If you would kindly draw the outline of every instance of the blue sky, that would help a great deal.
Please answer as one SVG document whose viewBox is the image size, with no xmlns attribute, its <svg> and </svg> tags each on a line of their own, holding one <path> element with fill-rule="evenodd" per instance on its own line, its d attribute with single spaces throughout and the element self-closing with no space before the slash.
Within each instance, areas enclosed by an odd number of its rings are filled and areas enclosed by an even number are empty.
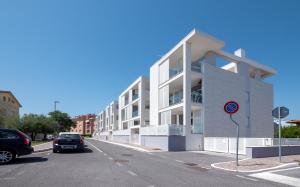
<svg viewBox="0 0 300 187">
<path fill-rule="evenodd" d="M 246 56 L 278 70 L 278 74 L 266 80 L 274 85 L 275 105 L 283 105 L 289 107 L 291 111 L 290 118 L 300 118 L 300 104 L 299 93 L 300 89 L 299 60 L 300 25 L 300 1 L 294 0 L 282 1 L 278 0 L 268 1 L 255 0 L 243 1 L 227 1 L 209 0 L 205 1 L 141 0 L 116 1 L 112 0 L 71 0 L 0 1 L 0 90 L 11 90 L 23 105 L 20 113 L 39 113 L 46 114 L 53 109 L 53 101 L 58 100 L 62 103 L 58 104 L 59 109 L 74 115 L 98 112 L 114 99 L 134 80 L 141 75 L 149 75 L 149 68 L 159 57 L 165 53 L 194 28 L 208 33 L 226 42 L 225 50 L 232 52 L 239 47 L 246 48 Z"/>
</svg>

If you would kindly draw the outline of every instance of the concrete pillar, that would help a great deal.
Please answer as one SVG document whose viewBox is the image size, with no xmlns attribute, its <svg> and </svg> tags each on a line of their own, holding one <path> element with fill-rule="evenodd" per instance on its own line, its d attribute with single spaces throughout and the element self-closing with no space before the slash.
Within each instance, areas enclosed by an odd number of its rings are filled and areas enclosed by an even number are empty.
<svg viewBox="0 0 300 187">
<path fill-rule="evenodd" d="M 183 97 L 184 101 L 183 106 L 183 123 L 185 126 L 186 146 L 186 150 L 190 150 L 191 140 L 191 92 L 191 62 L 192 64 L 191 44 L 187 42 L 186 41 L 183 45 Z"/>
</svg>

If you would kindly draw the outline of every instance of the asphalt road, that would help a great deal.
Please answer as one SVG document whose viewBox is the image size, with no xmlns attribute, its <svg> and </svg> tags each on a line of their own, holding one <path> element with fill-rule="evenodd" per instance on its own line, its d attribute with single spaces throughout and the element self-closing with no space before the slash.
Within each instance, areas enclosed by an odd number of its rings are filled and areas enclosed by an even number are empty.
<svg viewBox="0 0 300 187">
<path fill-rule="evenodd" d="M 54 187 L 109 186 L 135 186 L 139 187 L 164 186 L 237 186 L 253 186 L 257 187 L 262 186 L 283 186 L 276 183 L 263 180 L 255 179 L 236 173 L 222 171 L 211 168 L 210 164 L 214 162 L 233 160 L 230 158 L 196 153 L 182 152 L 148 153 L 138 151 L 94 140 L 86 140 L 88 147 L 85 153 L 61 153 L 55 154 L 51 152 L 38 153 L 17 159 L 15 163 L 7 165 L 0 166 L 0 187 L 50 187 Z"/>
</svg>

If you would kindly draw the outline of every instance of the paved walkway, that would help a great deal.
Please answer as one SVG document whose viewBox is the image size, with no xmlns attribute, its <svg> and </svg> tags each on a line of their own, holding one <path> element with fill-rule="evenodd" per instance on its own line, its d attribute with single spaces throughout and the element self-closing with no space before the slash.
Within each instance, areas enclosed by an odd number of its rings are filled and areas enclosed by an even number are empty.
<svg viewBox="0 0 300 187">
<path fill-rule="evenodd" d="M 290 156 L 283 156 L 282 159 L 282 163 L 280 163 L 278 157 L 259 158 L 251 159 L 244 159 L 239 161 L 239 166 L 236 166 L 236 161 L 224 162 L 212 164 L 212 167 L 229 171 L 250 172 L 257 172 L 272 169 L 278 168 L 295 166 L 299 166 L 300 162 L 300 155 L 292 155 Z"/>
<path fill-rule="evenodd" d="M 49 142 L 40 144 L 33 146 L 34 150 L 34 152 L 38 152 L 50 150 L 52 149 L 53 145 L 52 141 Z"/>
</svg>

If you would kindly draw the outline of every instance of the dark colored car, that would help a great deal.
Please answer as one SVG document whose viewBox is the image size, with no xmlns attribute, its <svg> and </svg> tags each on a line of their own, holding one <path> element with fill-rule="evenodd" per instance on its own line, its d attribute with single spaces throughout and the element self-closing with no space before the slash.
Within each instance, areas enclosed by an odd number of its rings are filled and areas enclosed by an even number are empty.
<svg viewBox="0 0 300 187">
<path fill-rule="evenodd" d="M 12 129 L 8 129 L 0 128 L 0 164 L 3 164 L 11 162 L 18 156 L 27 155 L 32 153 L 33 152 L 33 148 L 31 145 L 31 140 L 27 135 L 22 132 L 18 130 Z"/>
<path fill-rule="evenodd" d="M 53 141 L 53 153 L 61 152 L 65 150 L 72 150 L 77 151 L 84 152 L 84 141 L 82 137 L 78 134 L 74 133 L 60 133 L 58 137 Z"/>
</svg>

